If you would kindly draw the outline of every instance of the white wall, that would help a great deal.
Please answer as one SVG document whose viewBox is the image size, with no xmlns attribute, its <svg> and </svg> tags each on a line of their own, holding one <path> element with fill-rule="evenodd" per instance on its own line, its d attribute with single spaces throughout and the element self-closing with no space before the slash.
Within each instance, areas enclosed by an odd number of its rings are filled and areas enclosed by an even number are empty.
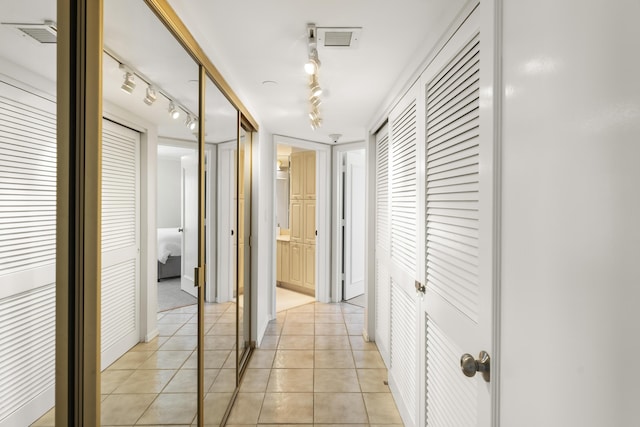
<svg viewBox="0 0 640 427">
<path fill-rule="evenodd" d="M 181 226 L 181 163 L 179 158 L 172 158 L 158 157 L 157 170 L 157 186 L 158 190 L 157 197 L 157 228 L 176 228 Z"/>
<path fill-rule="evenodd" d="M 504 2 L 503 65 L 504 93 L 502 176 L 502 328 L 500 421 L 502 426 L 584 426 L 639 426 L 640 373 L 636 368 L 640 347 L 640 188 L 640 84 L 640 44 L 640 4 L 637 0 L 543 1 L 529 2 Z"/>
<path fill-rule="evenodd" d="M 275 296 L 275 289 L 272 285 L 275 281 L 275 272 L 270 254 L 274 253 L 275 237 L 275 212 L 274 201 L 275 161 L 273 139 L 273 135 L 266 130 L 262 129 L 258 132 L 257 141 L 254 137 L 253 149 L 252 226 L 252 284 L 253 288 L 252 299 L 255 314 L 252 318 L 253 329 L 256 333 L 256 341 L 258 346 L 263 337 L 269 321 L 276 316 L 271 309 Z"/>
</svg>

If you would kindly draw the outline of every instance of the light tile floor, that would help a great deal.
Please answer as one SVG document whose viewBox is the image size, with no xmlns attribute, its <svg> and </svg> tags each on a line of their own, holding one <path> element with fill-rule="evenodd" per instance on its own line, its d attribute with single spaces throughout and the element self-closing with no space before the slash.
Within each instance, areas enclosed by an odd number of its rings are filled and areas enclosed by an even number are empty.
<svg viewBox="0 0 640 427">
<path fill-rule="evenodd" d="M 270 323 L 260 348 L 254 351 L 227 425 L 313 424 L 318 426 L 342 424 L 359 425 L 403 425 L 387 384 L 387 370 L 374 343 L 365 342 L 362 337 L 364 308 L 347 303 L 337 304 L 311 303 L 282 312 Z M 194 305 L 159 314 L 160 336 L 149 343 L 140 343 L 102 373 L 102 426 L 162 425 L 185 426 L 194 425 L 196 408 L 195 309 Z M 235 376 L 232 368 L 235 358 L 232 330 L 234 304 L 212 304 L 207 307 L 206 322 L 205 388 L 208 392 L 205 401 L 205 425 L 219 425 L 234 388 Z M 54 414 L 52 410 L 36 422 L 33 426 L 53 426 Z"/>
</svg>

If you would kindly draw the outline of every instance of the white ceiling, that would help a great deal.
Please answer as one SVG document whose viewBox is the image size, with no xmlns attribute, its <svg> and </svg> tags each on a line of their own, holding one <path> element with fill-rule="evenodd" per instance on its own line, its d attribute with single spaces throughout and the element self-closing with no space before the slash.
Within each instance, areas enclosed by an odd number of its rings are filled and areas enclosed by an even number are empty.
<svg viewBox="0 0 640 427">
<path fill-rule="evenodd" d="M 444 15 L 460 9 L 463 0 L 325 0 L 316 2 L 294 0 L 168 0 L 209 57 L 263 128 L 272 133 L 326 143 L 330 142 L 329 134 L 343 134 L 340 143 L 362 140 L 394 89 L 404 83 L 427 54 L 423 47 L 431 29 L 438 26 Z M 197 66 L 140 0 L 104 0 L 104 45 L 128 64 L 146 76 L 188 109 L 197 115 Z M 309 125 L 307 76 L 302 68 L 307 56 L 307 22 L 322 27 L 363 27 L 358 47 L 353 49 L 319 48 L 319 56 L 322 63 L 319 78 L 324 91 L 321 108 L 324 125 L 314 132 Z M 105 55 L 103 92 L 106 101 L 157 125 L 160 136 L 195 141 L 194 135 L 183 126 L 184 115 L 178 122 L 167 118 L 168 101 L 161 96 L 151 108 L 142 103 L 147 84 L 139 80 L 135 92 L 129 95 L 119 90 L 123 74 L 115 61 Z M 42 76 L 55 82 L 55 48 L 24 39 L 6 27 L 0 25 L 0 60 L 8 61 Z M 207 82 L 206 130 L 208 142 L 218 142 L 233 139 L 237 119 L 234 110 L 212 82 Z M 56 20 L 55 2 L 50 0 L 0 0 L 0 22 L 41 22 L 46 19 Z"/>
<path fill-rule="evenodd" d="M 207 54 L 258 120 L 273 133 L 322 142 L 330 142 L 329 134 L 336 133 L 343 135 L 339 142 L 363 140 L 376 112 L 382 105 L 400 75 L 406 75 L 405 70 L 428 35 L 431 23 L 437 22 L 448 3 L 461 3 L 443 0 L 325 0 L 312 2 L 303 0 L 168 0 L 201 45 Z M 363 27 L 359 46 L 355 49 L 319 48 L 319 57 L 322 64 L 319 75 L 320 84 L 325 92 L 321 109 L 325 124 L 315 132 L 309 126 L 307 76 L 302 69 L 307 57 L 306 23 L 314 23 L 320 27 Z M 278 83 L 263 85 L 262 81 L 274 81 Z M 428 53 L 422 52 L 420 60 Z"/>
</svg>

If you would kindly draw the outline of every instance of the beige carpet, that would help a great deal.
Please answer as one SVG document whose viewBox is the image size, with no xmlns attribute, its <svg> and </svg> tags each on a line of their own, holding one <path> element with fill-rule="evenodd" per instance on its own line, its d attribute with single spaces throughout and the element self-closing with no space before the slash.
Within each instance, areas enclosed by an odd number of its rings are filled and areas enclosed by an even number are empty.
<svg viewBox="0 0 640 427">
<path fill-rule="evenodd" d="M 314 302 L 315 298 L 310 296 L 285 289 L 280 287 L 276 287 L 276 311 L 280 312 L 296 307 Z"/>
</svg>

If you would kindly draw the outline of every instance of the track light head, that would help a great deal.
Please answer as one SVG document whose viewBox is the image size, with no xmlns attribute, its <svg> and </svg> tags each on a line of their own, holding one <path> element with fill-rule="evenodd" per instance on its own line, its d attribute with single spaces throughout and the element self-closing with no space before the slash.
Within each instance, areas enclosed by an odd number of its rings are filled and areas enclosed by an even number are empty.
<svg viewBox="0 0 640 427">
<path fill-rule="evenodd" d="M 311 97 L 318 97 L 322 94 L 322 90 L 315 75 L 313 75 L 310 81 L 309 86 L 311 93 Z"/>
<path fill-rule="evenodd" d="M 304 65 L 305 72 L 309 75 L 314 75 L 318 73 L 321 63 L 318 57 L 318 53 L 316 47 L 310 49 L 308 62 Z"/>
<path fill-rule="evenodd" d="M 131 94 L 134 90 L 136 86 L 134 75 L 134 74 L 128 71 L 127 70 L 124 76 L 124 81 L 121 87 L 122 90 L 127 93 Z"/>
<path fill-rule="evenodd" d="M 187 118 L 185 122 L 185 126 L 190 130 L 192 131 L 195 130 L 197 124 L 195 119 L 190 116 L 192 115 L 187 115 Z"/>
<path fill-rule="evenodd" d="M 169 107 L 168 112 L 171 118 L 175 120 L 175 119 L 179 118 L 180 114 L 180 112 L 178 108 L 176 107 L 174 102 L 172 100 L 169 105 Z"/>
<path fill-rule="evenodd" d="M 316 96 L 314 96 L 312 95 L 309 99 L 310 105 L 311 103 L 312 108 L 318 108 L 322 102 L 321 98 Z"/>
<path fill-rule="evenodd" d="M 152 86 L 148 86 L 146 90 L 146 95 L 144 99 L 143 100 L 146 105 L 150 106 L 156 101 L 157 97 L 156 91 L 155 90 Z"/>
</svg>

